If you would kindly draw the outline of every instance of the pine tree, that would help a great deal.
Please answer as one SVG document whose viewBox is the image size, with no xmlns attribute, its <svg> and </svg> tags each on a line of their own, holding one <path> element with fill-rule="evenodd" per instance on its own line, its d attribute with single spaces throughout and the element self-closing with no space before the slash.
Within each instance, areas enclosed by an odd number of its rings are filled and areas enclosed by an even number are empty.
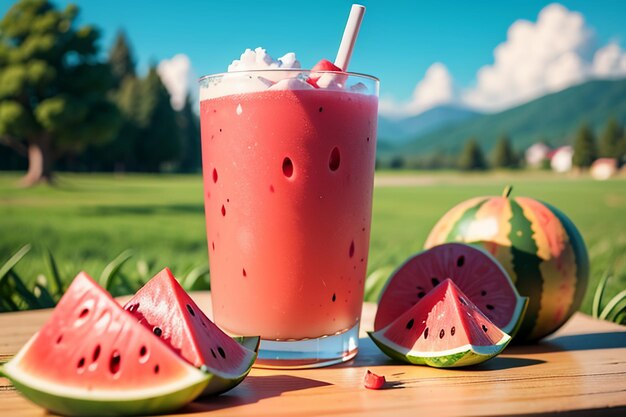
<svg viewBox="0 0 626 417">
<path fill-rule="evenodd" d="M 13 5 L 0 22 L 0 112 L 0 142 L 7 144 L 29 158 L 28 172 L 21 182 L 25 185 L 32 185 L 38 182 L 51 182 L 53 178 L 53 167 L 55 159 L 67 152 L 79 152 L 91 143 L 101 143 L 111 139 L 119 127 L 119 112 L 106 96 L 114 83 L 110 67 L 98 60 L 99 51 L 97 44 L 100 34 L 93 26 L 76 27 L 78 8 L 72 4 L 60 11 L 49 0 L 21 0 Z"/>
<path fill-rule="evenodd" d="M 589 168 L 597 156 L 596 144 L 596 140 L 593 133 L 587 124 L 583 124 L 579 129 L 575 139 L 573 160 L 572 161 L 573 165 L 579 168 Z"/>
<path fill-rule="evenodd" d="M 137 170 L 145 172 L 157 172 L 162 168 L 163 164 L 176 162 L 180 156 L 182 148 L 180 131 L 177 122 L 176 113 L 171 106 L 170 95 L 160 78 L 155 67 L 151 67 L 145 79 L 141 80 L 140 97 L 137 115 L 139 130 L 134 146 Z"/>
<path fill-rule="evenodd" d="M 514 168 L 517 164 L 516 157 L 511 145 L 509 137 L 506 135 L 502 135 L 497 142 L 492 152 L 491 157 L 492 166 L 499 168 Z"/>
<path fill-rule="evenodd" d="M 599 156 L 609 158 L 620 158 L 620 140 L 624 134 L 624 130 L 618 123 L 616 119 L 612 116 L 608 121 L 601 135 L 599 143 Z"/>
<path fill-rule="evenodd" d="M 131 52 L 131 48 L 124 31 L 120 30 L 117 34 L 114 42 L 109 52 L 108 61 L 116 81 L 116 87 L 119 87 L 125 78 L 130 77 L 136 77 L 135 62 Z"/>
<path fill-rule="evenodd" d="M 483 170 L 487 169 L 487 166 L 484 155 L 476 139 L 475 138 L 471 138 L 467 140 L 467 141 L 460 155 L 458 163 L 458 167 L 462 170 L 468 171 L 471 170 Z"/>
<path fill-rule="evenodd" d="M 178 125 L 181 133 L 182 145 L 181 157 L 179 163 L 179 172 L 199 172 L 201 168 L 201 154 L 200 125 L 199 118 L 194 111 L 191 97 L 188 93 L 184 106 L 177 114 Z"/>
</svg>

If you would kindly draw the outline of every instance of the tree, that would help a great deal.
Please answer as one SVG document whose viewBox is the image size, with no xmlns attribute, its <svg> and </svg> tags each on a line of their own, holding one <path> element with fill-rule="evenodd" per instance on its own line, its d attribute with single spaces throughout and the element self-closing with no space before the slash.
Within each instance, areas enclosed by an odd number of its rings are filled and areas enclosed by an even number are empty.
<svg viewBox="0 0 626 417">
<path fill-rule="evenodd" d="M 597 156 L 596 140 L 593 133 L 587 124 L 583 124 L 579 129 L 575 139 L 573 160 L 572 161 L 573 165 L 579 168 L 589 168 Z"/>
<path fill-rule="evenodd" d="M 509 137 L 506 135 L 502 135 L 498 140 L 492 152 L 491 157 L 492 166 L 499 168 L 514 168 L 517 164 L 516 157 L 511 145 Z"/>
<path fill-rule="evenodd" d="M 200 171 L 201 165 L 201 154 L 200 125 L 199 118 L 194 111 L 192 101 L 188 93 L 184 106 L 177 114 L 178 125 L 181 133 L 182 145 L 181 157 L 179 163 L 179 172 L 196 172 Z"/>
<path fill-rule="evenodd" d="M 600 157 L 613 158 L 620 158 L 620 141 L 624 133 L 623 128 L 618 123 L 616 119 L 612 116 L 608 121 L 600 138 L 598 152 Z"/>
<path fill-rule="evenodd" d="M 117 34 L 114 42 L 109 52 L 108 61 L 115 79 L 116 87 L 119 87 L 124 79 L 128 77 L 136 77 L 135 61 L 132 55 L 131 48 L 124 31 L 120 30 Z"/>
<path fill-rule="evenodd" d="M 484 155 L 476 139 L 471 137 L 465 144 L 464 148 L 461 153 L 459 159 L 458 163 L 458 167 L 462 170 L 483 170 L 487 169 L 487 166 Z"/>
<path fill-rule="evenodd" d="M 89 143 L 105 142 L 114 135 L 118 127 L 119 115 L 116 108 L 106 97 L 113 81 L 109 66 L 98 61 L 97 41 L 100 33 L 92 26 L 75 27 L 78 8 L 73 4 L 60 11 L 47 0 L 21 0 L 11 7 L 0 23 L 0 113 L 0 141 L 28 157 L 29 162 L 27 174 L 22 180 L 23 185 L 31 185 L 41 181 L 49 182 L 53 181 L 53 166 L 55 158 L 69 151 L 80 151 Z"/>
<path fill-rule="evenodd" d="M 180 132 L 177 123 L 176 113 L 171 106 L 170 95 L 160 78 L 154 65 L 149 71 L 145 79 L 141 80 L 137 117 L 139 128 L 134 146 L 134 155 L 136 159 L 136 166 L 139 171 L 150 172 L 158 172 L 164 163 L 176 161 L 180 156 L 182 150 Z"/>
</svg>

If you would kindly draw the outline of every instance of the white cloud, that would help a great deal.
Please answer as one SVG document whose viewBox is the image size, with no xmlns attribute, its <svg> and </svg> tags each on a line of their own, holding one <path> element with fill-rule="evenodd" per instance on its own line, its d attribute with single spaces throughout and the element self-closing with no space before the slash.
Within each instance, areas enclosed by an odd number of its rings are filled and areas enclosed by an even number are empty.
<svg viewBox="0 0 626 417">
<path fill-rule="evenodd" d="M 172 107 L 176 110 L 180 110 L 184 106 L 187 95 L 190 91 L 194 79 L 190 60 L 186 54 L 177 54 L 169 60 L 165 59 L 158 64 L 157 71 L 163 82 L 170 94 Z"/>
<path fill-rule="evenodd" d="M 540 11 L 536 24 L 526 20 L 518 20 L 511 25 L 507 34 L 507 40 L 496 47 L 494 51 L 494 64 L 480 68 L 477 74 L 477 85 L 463 92 L 463 101 L 471 106 L 484 109 L 497 110 L 524 102 L 549 92 L 558 90 L 583 81 L 590 75 L 590 59 L 594 46 L 594 33 L 586 24 L 581 13 L 570 11 L 560 4 L 550 4 Z"/>
<path fill-rule="evenodd" d="M 452 78 L 446 66 L 442 63 L 436 62 L 428 68 L 423 79 L 416 86 L 411 99 L 405 102 L 399 103 L 392 99 L 381 99 L 379 106 L 381 113 L 389 117 L 399 118 L 417 114 L 435 106 L 452 102 L 455 98 L 455 90 Z"/>
<path fill-rule="evenodd" d="M 559 4 L 555 3 L 542 8 L 536 22 L 518 20 L 509 27 L 506 40 L 494 48 L 494 63 L 481 67 L 477 72 L 475 85 L 459 91 L 453 87 L 454 83 L 446 67 L 440 63 L 432 64 L 423 80 L 419 82 L 410 101 L 401 103 L 389 98 L 380 101 L 381 114 L 399 117 L 413 115 L 438 104 L 453 102 L 485 111 L 499 111 L 528 101 L 546 94 L 560 90 L 593 78 L 613 78 L 626 76 L 626 52 L 613 42 L 599 48 L 592 28 L 588 26 L 582 14 L 571 11 Z"/>
<path fill-rule="evenodd" d="M 596 52 L 593 61 L 593 72 L 596 76 L 606 78 L 611 78 L 615 77 L 626 76 L 626 53 L 615 43 L 610 43 Z"/>
</svg>

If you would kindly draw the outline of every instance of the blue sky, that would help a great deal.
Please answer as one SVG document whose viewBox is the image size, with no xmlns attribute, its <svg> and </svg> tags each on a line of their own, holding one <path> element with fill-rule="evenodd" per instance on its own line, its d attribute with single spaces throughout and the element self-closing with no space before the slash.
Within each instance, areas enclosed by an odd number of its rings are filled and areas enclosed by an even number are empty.
<svg viewBox="0 0 626 417">
<path fill-rule="evenodd" d="M 122 0 L 95 1 L 76 1 L 81 9 L 80 23 L 92 23 L 100 27 L 103 33 L 102 44 L 107 50 L 117 30 L 123 28 L 130 38 L 140 70 L 144 71 L 151 62 L 156 64 L 177 54 L 185 54 L 189 58 L 194 76 L 224 71 L 229 63 L 246 48 L 265 47 L 274 58 L 294 50 L 304 67 L 310 67 L 321 58 L 334 59 L 351 2 L 341 0 L 320 0 L 312 2 L 274 1 L 209 1 Z M 494 64 L 494 48 L 507 40 L 507 30 L 520 18 L 536 23 L 540 11 L 552 2 L 535 0 L 513 1 L 378 1 L 361 1 L 368 8 L 349 70 L 377 75 L 381 80 L 381 97 L 398 107 L 412 100 L 413 91 L 434 62 L 442 63 L 431 73 L 436 80 L 430 83 L 431 94 L 467 104 L 461 96 L 477 84 L 477 73 L 481 67 Z M 594 51 L 612 43 L 621 47 L 620 54 L 626 47 L 626 1 L 613 0 L 595 1 L 560 1 L 568 13 L 579 12 L 584 20 L 584 30 L 588 32 L 583 42 L 590 51 L 581 51 L 581 43 L 572 46 L 590 62 Z M 13 2 L 0 0 L 0 12 L 4 13 Z M 434 91 L 446 82 L 446 77 L 450 78 L 447 93 Z M 487 101 L 484 95 L 475 101 L 478 107 Z M 55 4 L 64 5 L 68 1 L 56 0 Z M 522 93 L 517 101 L 528 98 Z M 575 32 L 563 36 L 577 36 Z M 511 105 L 505 101 L 500 107 Z"/>
</svg>

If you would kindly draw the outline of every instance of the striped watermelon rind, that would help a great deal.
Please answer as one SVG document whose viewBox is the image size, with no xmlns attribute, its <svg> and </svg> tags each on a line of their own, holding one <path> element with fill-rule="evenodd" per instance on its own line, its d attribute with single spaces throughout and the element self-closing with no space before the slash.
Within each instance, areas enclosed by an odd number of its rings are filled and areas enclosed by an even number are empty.
<svg viewBox="0 0 626 417">
<path fill-rule="evenodd" d="M 433 228 L 425 243 L 425 249 L 447 242 L 459 242 L 480 245 L 492 254 L 509 274 L 521 295 L 529 298 L 526 314 L 515 338 L 516 342 L 531 342 L 547 336 L 563 325 L 580 306 L 586 290 L 589 272 L 589 259 L 584 241 L 573 222 L 559 210 L 549 204 L 525 197 L 509 197 L 510 188 L 506 188 L 504 196 L 496 197 L 487 196 L 473 198 L 460 203 L 445 214 Z"/>
<path fill-rule="evenodd" d="M 510 336 L 505 333 L 499 342 L 490 346 L 477 346 L 469 344 L 453 349 L 435 352 L 423 352 L 412 350 L 396 344 L 377 332 L 370 332 L 369 336 L 382 351 L 391 358 L 416 365 L 424 365 L 441 368 L 470 366 L 482 363 L 496 356 L 502 352 L 511 340 Z"/>
</svg>

